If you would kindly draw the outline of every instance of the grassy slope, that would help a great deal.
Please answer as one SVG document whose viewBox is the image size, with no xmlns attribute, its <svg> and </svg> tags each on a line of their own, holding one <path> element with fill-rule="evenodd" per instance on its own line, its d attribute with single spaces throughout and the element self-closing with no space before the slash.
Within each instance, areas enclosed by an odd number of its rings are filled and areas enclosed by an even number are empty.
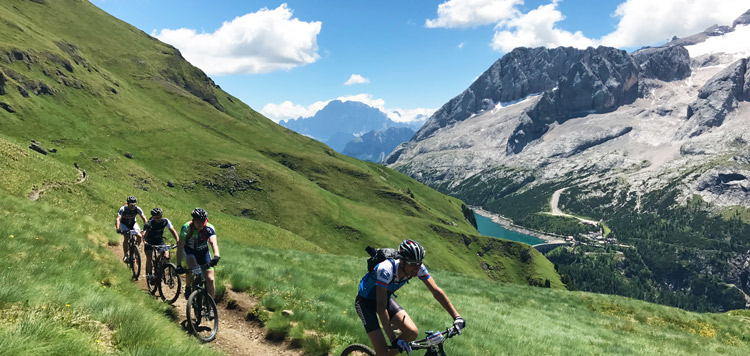
<svg viewBox="0 0 750 356">
<path fill-rule="evenodd" d="M 85 0 L 38 3 L 27 1 L 2 2 L 0 56 L 18 49 L 35 59 L 27 64 L 22 60 L 0 65 L 54 87 L 56 95 L 22 97 L 15 88 L 19 81 L 6 77 L 5 93 L 0 99 L 18 111 L 12 115 L 0 109 L 0 182 L 3 196 L 0 200 L 0 213 L 13 218 L 0 225 L 0 239 L 7 244 L 0 257 L 10 265 L 0 275 L 7 286 L 0 295 L 0 349 L 35 353 L 90 354 L 114 349 L 128 353 L 189 354 L 208 351 L 193 341 L 185 343 L 167 307 L 138 292 L 122 267 L 102 246 L 116 238 L 111 230 L 115 207 L 135 191 L 146 209 L 161 204 L 173 220 L 180 223 L 196 204 L 208 208 L 225 247 L 219 279 L 260 295 L 268 308 L 294 308 L 298 328 L 322 330 L 326 344 L 335 346 L 366 338 L 350 306 L 363 260 L 356 256 L 365 244 L 392 245 L 405 236 L 418 238 L 429 248 L 428 262 L 437 280 L 470 322 L 466 335 L 451 341 L 451 355 L 617 354 L 739 354 L 749 346 L 747 317 L 693 314 L 621 298 L 489 283 L 476 255 L 483 251 L 492 277 L 525 285 L 527 278 L 552 279 L 553 285 L 560 285 L 549 262 L 534 253 L 530 265 L 519 262 L 522 245 L 475 237 L 461 215 L 459 201 L 437 193 L 394 171 L 336 154 L 325 146 L 277 126 L 209 83 L 205 86 L 225 109 L 225 114 L 183 89 L 179 77 L 201 82 L 200 75 L 176 59 L 175 50 L 98 11 Z M 419 325 L 438 328 L 448 320 L 435 303 L 416 301 L 426 294 L 414 283 L 398 295 Z M 64 182 L 34 203 L 25 199 L 31 190 L 50 182 Z M 44 157 L 25 148 L 32 138 L 60 151 Z M 74 89 L 59 83 L 58 71 L 85 84 L 83 89 Z M 261 311 L 272 329 L 289 328 L 290 323 Z M 46 53 L 71 61 L 72 73 L 50 60 Z M 89 173 L 86 183 L 77 185 L 76 161 Z M 77 46 L 73 56 L 54 43 L 61 41 Z M 122 157 L 125 151 L 134 154 L 133 160 Z M 220 168 L 228 162 L 235 168 Z M 289 335 L 302 334 L 294 328 Z"/>
<path fill-rule="evenodd" d="M 139 290 L 129 279 L 129 273 L 105 248 L 108 230 L 98 229 L 92 218 L 68 219 L 70 211 L 6 195 L 0 199 L 0 214 L 13 217 L 0 226 L 0 240 L 11 254 L 2 255 L 6 265 L 0 272 L 0 278 L 7 288 L 0 290 L 0 349 L 11 355 L 92 355 L 108 352 L 169 355 L 212 354 L 211 350 L 192 339 L 183 337 L 170 308 Z M 453 356 L 507 355 L 745 355 L 750 345 L 750 314 L 743 312 L 720 314 L 699 314 L 621 297 L 506 284 L 489 284 L 482 280 L 455 273 L 438 271 L 431 273 L 469 323 L 466 333 L 447 342 L 447 351 Z M 304 340 L 310 350 L 329 350 L 335 355 L 348 342 L 366 342 L 366 335 L 353 310 L 353 298 L 362 270 L 362 259 L 352 256 L 332 255 L 258 247 L 235 241 L 227 241 L 222 264 L 217 270 L 220 280 L 228 281 L 236 288 L 256 293 L 267 308 L 274 310 L 291 309 L 296 312 L 288 318 L 262 309 L 254 313 L 275 333 L 295 338 L 311 329 L 324 336 Z M 418 281 L 409 284 L 398 293 L 398 299 L 423 330 L 445 327 L 451 320 Z"/>
<path fill-rule="evenodd" d="M 223 238 L 239 239 L 251 244 L 344 254 L 360 254 L 364 245 L 393 246 L 406 236 L 421 241 L 436 258 L 435 266 L 483 278 L 496 277 L 513 283 L 526 283 L 527 278 L 548 279 L 559 288 L 559 279 L 542 257 L 534 260 L 534 264 L 502 273 L 487 273 L 482 267 L 482 260 L 493 266 L 516 258 L 521 249 L 489 249 L 485 258 L 476 257 L 481 245 L 501 243 L 480 238 L 461 214 L 461 201 L 437 193 L 391 169 L 339 155 L 323 144 L 287 130 L 265 118 L 214 85 L 204 74 L 184 61 L 173 48 L 108 15 L 86 1 L 48 1 L 43 4 L 17 0 L 2 3 L 0 54 L 6 57 L 0 64 L 5 73 L 5 93 L 0 99 L 18 111 L 12 115 L 0 109 L 0 152 L 9 164 L 0 166 L 0 172 L 12 178 L 2 188 L 19 197 L 48 182 L 75 181 L 74 161 L 89 173 L 85 185 L 72 185 L 45 194 L 42 200 L 57 205 L 71 205 L 74 213 L 88 215 L 103 224 L 110 225 L 116 208 L 127 195 L 135 194 L 146 211 L 157 205 L 164 207 L 167 216 L 180 223 L 194 206 L 207 208 Z M 54 96 L 30 94 L 26 99 L 15 88 L 26 82 L 43 82 L 54 90 Z M 251 231 L 261 222 L 279 227 L 289 232 L 270 239 L 260 239 Z M 37 157 L 24 147 L 33 139 L 59 151 L 47 157 Z M 462 248 L 443 241 L 446 237 L 476 242 Z M 14 79 L 8 70 L 21 74 Z M 80 83 L 79 88 L 64 83 Z M 123 157 L 127 151 L 134 159 Z"/>
</svg>

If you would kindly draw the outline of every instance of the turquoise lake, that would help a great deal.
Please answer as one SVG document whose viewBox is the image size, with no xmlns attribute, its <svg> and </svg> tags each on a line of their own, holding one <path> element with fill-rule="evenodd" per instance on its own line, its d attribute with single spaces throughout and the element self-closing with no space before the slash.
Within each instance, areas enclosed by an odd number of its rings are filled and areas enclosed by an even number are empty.
<svg viewBox="0 0 750 356">
<path fill-rule="evenodd" d="M 501 238 L 525 243 L 531 245 L 545 243 L 545 241 L 541 239 L 504 228 L 503 226 L 494 222 L 489 218 L 475 213 L 474 215 L 477 222 L 478 231 L 485 236 L 497 237 Z"/>
</svg>

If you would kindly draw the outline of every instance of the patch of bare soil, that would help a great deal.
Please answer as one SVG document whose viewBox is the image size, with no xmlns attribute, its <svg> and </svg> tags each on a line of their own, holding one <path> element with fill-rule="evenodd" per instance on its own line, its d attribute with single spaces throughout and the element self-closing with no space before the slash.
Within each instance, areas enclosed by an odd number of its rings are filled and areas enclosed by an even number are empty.
<svg viewBox="0 0 750 356">
<path fill-rule="evenodd" d="M 291 347 L 288 342 L 277 343 L 266 340 L 267 331 L 256 321 L 247 321 L 247 311 L 253 309 L 257 303 L 257 299 L 244 293 L 232 291 L 229 286 L 222 301 L 217 305 L 219 316 L 219 327 L 216 339 L 206 345 L 229 355 L 248 356 L 281 355 L 286 356 L 300 356 L 304 354 L 302 350 Z M 183 285 L 180 298 L 173 305 L 177 313 L 180 325 L 187 328 L 186 319 L 186 300 L 184 296 L 185 282 L 183 278 Z M 140 278 L 135 282 L 144 292 L 148 293 L 145 281 L 145 259 L 144 259 Z M 118 244 L 117 246 L 109 246 L 110 251 L 121 261 L 123 256 L 122 246 Z M 126 268 L 124 262 L 121 268 Z M 145 254 L 141 248 L 141 255 Z M 186 335 L 190 332 L 185 329 Z"/>
</svg>

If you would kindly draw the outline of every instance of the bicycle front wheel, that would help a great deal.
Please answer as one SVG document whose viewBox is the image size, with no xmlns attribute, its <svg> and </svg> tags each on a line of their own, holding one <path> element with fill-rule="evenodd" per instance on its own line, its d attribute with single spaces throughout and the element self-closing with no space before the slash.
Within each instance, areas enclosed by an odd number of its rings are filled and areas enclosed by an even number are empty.
<svg viewBox="0 0 750 356">
<path fill-rule="evenodd" d="M 219 321 L 217 308 L 213 299 L 204 291 L 197 290 L 192 292 L 188 300 L 186 308 L 187 321 L 192 333 L 198 338 L 204 342 L 209 342 L 215 339 L 218 331 Z"/>
<path fill-rule="evenodd" d="M 164 265 L 160 273 L 159 292 L 163 300 L 172 305 L 180 296 L 181 284 L 181 279 L 177 272 L 176 268 L 174 264 L 169 263 L 169 264 Z"/>
<path fill-rule="evenodd" d="M 130 245 L 130 266 L 132 273 L 132 279 L 137 280 L 140 274 L 141 268 L 141 259 L 139 250 L 138 250 L 137 246 Z"/>
<path fill-rule="evenodd" d="M 341 356 L 375 356 L 376 354 L 374 350 L 367 346 L 362 344 L 353 344 L 348 346 L 342 351 Z"/>
</svg>

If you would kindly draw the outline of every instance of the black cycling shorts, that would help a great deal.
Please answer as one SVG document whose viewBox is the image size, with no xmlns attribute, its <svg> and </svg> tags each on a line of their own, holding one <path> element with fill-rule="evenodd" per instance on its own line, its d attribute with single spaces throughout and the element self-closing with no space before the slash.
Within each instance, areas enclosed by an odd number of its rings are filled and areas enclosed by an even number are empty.
<svg viewBox="0 0 750 356">
<path fill-rule="evenodd" d="M 355 308 L 364 326 L 367 333 L 380 329 L 376 308 L 376 301 L 364 298 L 357 294 L 355 301 Z M 389 298 L 386 307 L 388 314 L 391 319 L 400 311 L 404 309 L 392 298 Z"/>
</svg>

